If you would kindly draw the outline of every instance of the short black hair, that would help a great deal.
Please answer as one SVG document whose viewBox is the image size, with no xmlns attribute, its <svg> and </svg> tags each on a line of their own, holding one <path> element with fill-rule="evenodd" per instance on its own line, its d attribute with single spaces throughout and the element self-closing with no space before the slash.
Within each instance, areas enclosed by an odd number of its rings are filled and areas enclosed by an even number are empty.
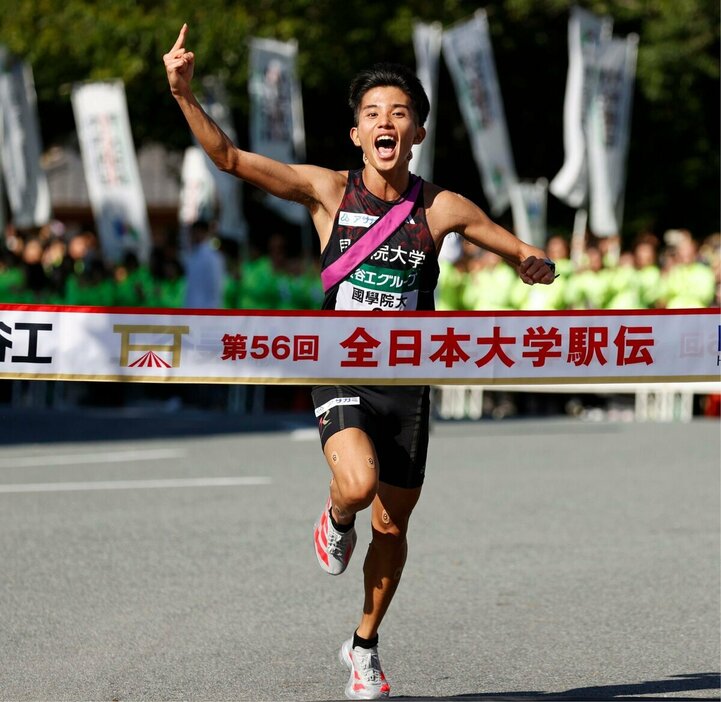
<svg viewBox="0 0 721 702">
<path fill-rule="evenodd" d="M 379 63 L 358 73 L 351 81 L 349 95 L 349 105 L 353 113 L 354 125 L 358 124 L 359 111 L 363 96 L 368 90 L 378 87 L 397 87 L 408 95 L 419 126 L 423 126 L 428 116 L 430 105 L 427 95 L 420 81 L 414 73 L 404 65 L 393 63 Z"/>
</svg>

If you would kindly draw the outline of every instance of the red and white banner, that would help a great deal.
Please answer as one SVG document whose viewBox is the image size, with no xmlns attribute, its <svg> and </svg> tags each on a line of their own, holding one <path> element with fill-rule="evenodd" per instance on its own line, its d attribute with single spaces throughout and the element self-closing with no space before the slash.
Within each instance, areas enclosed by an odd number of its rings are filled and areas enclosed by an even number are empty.
<svg viewBox="0 0 721 702">
<path fill-rule="evenodd" d="M 383 384 L 530 384 L 719 381 L 721 357 L 721 309 L 603 311 L 434 313 L 211 311 L 44 306 L 0 304 L 0 378 L 194 383 Z"/>
</svg>

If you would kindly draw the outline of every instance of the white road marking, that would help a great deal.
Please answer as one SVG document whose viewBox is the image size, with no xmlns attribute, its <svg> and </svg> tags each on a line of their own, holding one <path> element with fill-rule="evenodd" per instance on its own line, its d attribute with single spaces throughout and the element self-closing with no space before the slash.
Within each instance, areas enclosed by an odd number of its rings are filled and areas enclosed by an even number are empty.
<svg viewBox="0 0 721 702">
<path fill-rule="evenodd" d="M 50 492 L 87 491 L 140 489 L 206 487 L 229 487 L 267 485 L 272 482 L 271 478 L 262 476 L 244 476 L 237 477 L 170 479 L 125 480 L 107 481 L 66 482 L 42 483 L 10 484 L 0 484 L 0 493 L 27 493 Z"/>
<path fill-rule="evenodd" d="M 290 436 L 291 440 L 296 441 L 309 441 L 318 439 L 318 430 L 314 428 L 306 428 L 302 429 L 297 429 L 291 432 Z"/>
<path fill-rule="evenodd" d="M 0 468 L 55 466 L 101 463 L 114 463 L 147 461 L 167 459 L 178 459 L 186 456 L 186 451 L 175 449 L 146 449 L 142 450 L 133 450 L 96 453 L 79 453 L 60 455 L 51 454 L 43 455 L 0 458 Z"/>
</svg>

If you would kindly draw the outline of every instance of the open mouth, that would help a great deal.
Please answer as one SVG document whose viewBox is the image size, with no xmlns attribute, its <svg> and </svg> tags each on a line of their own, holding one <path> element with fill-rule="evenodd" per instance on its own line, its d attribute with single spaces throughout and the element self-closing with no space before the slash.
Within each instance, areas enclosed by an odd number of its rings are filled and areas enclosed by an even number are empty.
<svg viewBox="0 0 721 702">
<path fill-rule="evenodd" d="M 374 143 L 377 152 L 382 159 L 387 159 L 392 157 L 395 151 L 396 141 L 392 136 L 384 135 L 377 138 Z"/>
</svg>

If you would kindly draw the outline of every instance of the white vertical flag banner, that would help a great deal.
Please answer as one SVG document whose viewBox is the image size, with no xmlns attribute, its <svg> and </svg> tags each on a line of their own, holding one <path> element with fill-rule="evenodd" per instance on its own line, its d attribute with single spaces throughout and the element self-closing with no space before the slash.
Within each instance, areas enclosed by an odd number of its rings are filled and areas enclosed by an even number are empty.
<svg viewBox="0 0 721 702">
<path fill-rule="evenodd" d="M 639 35 L 631 34 L 625 39 L 613 39 L 603 45 L 599 59 L 599 73 L 598 88 L 590 111 L 588 129 L 588 146 L 590 201 L 590 228 L 598 236 L 610 236 L 621 233 L 627 158 L 630 136 L 630 126 Z"/>
<path fill-rule="evenodd" d="M 416 60 L 416 73 L 427 94 L 430 104 L 430 111 L 425 124 L 426 136 L 423 142 L 413 147 L 414 164 L 412 168 L 413 172 L 429 182 L 433 180 L 433 171 L 438 92 L 438 78 L 442 40 L 442 25 L 438 22 L 430 24 L 415 22 L 413 28 L 413 42 Z"/>
<path fill-rule="evenodd" d="M 549 188 L 551 193 L 571 207 L 582 207 L 588 198 L 588 172 L 585 133 L 589 107 L 595 91 L 597 76 L 597 64 L 600 46 L 611 37 L 612 21 L 608 18 L 603 18 L 578 7 L 572 7 L 568 28 L 568 47 L 569 61 L 563 113 L 565 158 L 562 168 L 551 182 Z"/>
<path fill-rule="evenodd" d="M 297 44 L 295 40 L 285 42 L 269 39 L 252 38 L 250 42 L 249 77 L 250 109 L 250 143 L 252 151 L 285 163 L 296 163 L 305 158 L 305 136 L 300 85 L 296 71 Z M 267 195 L 267 204 L 287 220 L 296 224 L 307 223 L 307 214 L 304 206 Z"/>
<path fill-rule="evenodd" d="M 89 197 L 103 254 L 110 261 L 119 261 L 128 252 L 135 253 L 142 262 L 147 262 L 150 251 L 150 230 L 146 205 L 128 115 L 124 86 L 121 81 L 77 83 L 73 88 L 71 97 Z"/>
<path fill-rule="evenodd" d="M 182 227 L 188 227 L 198 220 L 204 220 L 209 221 L 215 219 L 216 199 L 216 191 L 215 182 L 212 171 L 217 169 L 209 167 L 209 158 L 200 147 L 192 146 L 185 149 L 181 170 L 181 181 L 179 215 L 179 221 Z"/>
<path fill-rule="evenodd" d="M 213 165 L 207 156 L 208 167 L 215 184 L 215 196 L 218 206 L 218 217 L 217 228 L 220 235 L 238 241 L 244 241 L 247 234 L 247 224 L 244 218 L 242 207 L 242 181 L 230 174 L 221 171 Z M 206 77 L 202 83 L 202 96 L 201 103 L 204 109 L 228 136 L 232 142 L 237 144 L 237 136 L 233 123 L 224 86 L 217 77 Z"/>
<path fill-rule="evenodd" d="M 3 159 L 2 150 L 3 113 L 0 110 L 0 242 L 4 241 L 4 236 L 7 220 L 5 208 L 5 189 L 3 180 L 3 170 L 2 163 Z"/>
<path fill-rule="evenodd" d="M 511 204 L 514 227 L 514 232 L 518 238 L 530 245 L 543 249 L 547 239 L 546 223 L 547 217 L 547 204 L 548 182 L 546 178 L 540 178 L 534 181 L 519 181 L 511 185 Z"/>
<path fill-rule="evenodd" d="M 20 60 L 13 60 L 6 56 L 5 64 L 0 72 L 0 112 L 2 116 L 2 133 L 0 137 L 0 144 L 7 196 L 14 224 L 19 229 L 43 226 L 49 222 L 51 217 L 51 205 L 47 178 L 40 161 L 42 152 L 36 93 L 31 66 Z"/>
<path fill-rule="evenodd" d="M 3 119 L 3 111 L 0 109 L 0 242 L 3 242 L 5 230 L 7 220 L 5 208 L 5 191 L 3 179 L 3 136 L 4 132 Z M 7 56 L 7 50 L 5 46 L 0 45 L 0 74 L 4 69 Z"/>
<path fill-rule="evenodd" d="M 486 14 L 484 10 L 478 10 L 472 18 L 447 30 L 443 35 L 443 52 L 452 78 L 471 143 L 474 156 L 481 175 L 483 188 L 493 214 L 498 215 L 505 211 L 510 203 L 510 187 L 517 179 L 494 61 Z"/>
</svg>

